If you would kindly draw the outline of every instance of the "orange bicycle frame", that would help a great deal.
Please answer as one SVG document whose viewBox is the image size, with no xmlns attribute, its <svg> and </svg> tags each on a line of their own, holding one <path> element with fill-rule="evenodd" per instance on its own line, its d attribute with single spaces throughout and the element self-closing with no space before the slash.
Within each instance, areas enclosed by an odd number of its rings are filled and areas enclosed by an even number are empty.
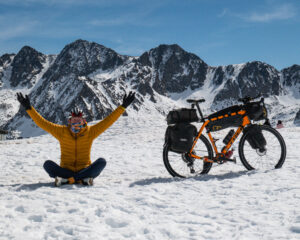
<svg viewBox="0 0 300 240">
<path fill-rule="evenodd" d="M 243 115 L 244 115 L 242 123 L 235 132 L 231 139 L 229 141 L 227 145 L 223 148 L 221 153 L 220 154 L 216 146 L 215 141 L 210 132 L 207 133 L 210 141 L 212 145 L 217 157 L 221 155 L 225 155 L 237 138 L 242 131 L 243 131 L 244 127 L 251 123 L 251 122 L 247 115 L 245 115 L 246 111 L 244 110 L 238 111 L 240 112 L 230 114 L 230 116 L 233 116 L 238 114 Z M 213 160 L 209 159 L 208 160 L 208 156 L 204 156 L 202 157 L 198 156 L 193 153 L 193 150 L 204 129 L 207 125 L 209 123 L 216 120 L 228 117 L 229 116 L 227 113 L 226 115 L 213 118 L 204 122 L 199 131 L 198 134 L 194 140 L 191 150 L 189 152 L 189 156 L 194 158 L 197 159 L 202 159 L 207 162 L 213 162 Z"/>
</svg>

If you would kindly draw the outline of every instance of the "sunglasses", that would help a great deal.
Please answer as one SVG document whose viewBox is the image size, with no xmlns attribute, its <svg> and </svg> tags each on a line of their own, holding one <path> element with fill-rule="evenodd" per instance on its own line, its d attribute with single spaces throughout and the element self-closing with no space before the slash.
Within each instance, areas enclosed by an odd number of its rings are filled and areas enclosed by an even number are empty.
<svg viewBox="0 0 300 240">
<path fill-rule="evenodd" d="M 85 123 L 81 122 L 74 122 L 76 123 L 71 123 L 72 126 L 79 125 L 83 125 Z"/>
</svg>

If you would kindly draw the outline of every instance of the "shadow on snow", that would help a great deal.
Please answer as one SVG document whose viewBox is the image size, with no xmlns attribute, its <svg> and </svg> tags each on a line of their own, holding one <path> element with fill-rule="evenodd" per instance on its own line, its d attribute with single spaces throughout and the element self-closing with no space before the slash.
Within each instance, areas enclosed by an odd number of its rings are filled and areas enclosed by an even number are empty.
<svg viewBox="0 0 300 240">
<path fill-rule="evenodd" d="M 170 177 L 155 177 L 147 179 L 144 179 L 133 182 L 128 187 L 143 186 L 160 183 L 165 183 L 180 182 L 188 180 L 202 181 L 217 180 L 222 181 L 228 179 L 232 179 L 240 177 L 246 175 L 251 175 L 256 173 L 256 171 L 240 171 L 238 172 L 234 172 L 226 173 L 222 175 L 201 175 L 193 177 L 186 178 Z M 41 183 L 18 184 L 4 185 L 6 184 L 0 184 L 0 187 L 13 187 L 15 191 L 23 191 L 21 190 L 30 191 L 34 191 L 40 188 L 46 187 L 51 188 L 56 188 L 53 182 L 49 182 L 43 183 L 39 182 Z M 71 190 L 74 189 L 74 186 L 81 187 L 86 187 L 79 184 L 75 184 L 71 185 L 66 184 L 60 187 L 63 188 L 67 190 Z"/>
<path fill-rule="evenodd" d="M 222 175 L 200 175 L 193 177 L 186 178 L 170 177 L 160 178 L 162 177 L 156 177 L 148 179 L 140 180 L 134 182 L 129 185 L 129 187 L 133 187 L 137 185 L 143 186 L 158 183 L 166 183 L 179 182 L 189 180 L 203 181 L 216 180 L 222 181 L 228 179 L 232 179 L 240 177 L 246 175 L 250 175 L 255 174 L 256 171 L 243 171 L 226 173 Z"/>
<path fill-rule="evenodd" d="M 14 184 L 8 185 L 1 184 L 0 187 L 13 187 L 15 191 L 19 192 L 20 191 L 34 191 L 36 190 L 44 187 L 49 188 L 57 188 L 54 184 L 54 182 L 49 182 L 43 183 L 39 182 L 39 183 L 20 184 Z M 79 187 L 87 187 L 79 184 L 74 184 L 70 185 L 66 184 L 67 185 L 63 185 L 60 187 L 58 188 L 64 188 L 62 189 L 70 190 L 74 189 L 74 186 Z"/>
</svg>

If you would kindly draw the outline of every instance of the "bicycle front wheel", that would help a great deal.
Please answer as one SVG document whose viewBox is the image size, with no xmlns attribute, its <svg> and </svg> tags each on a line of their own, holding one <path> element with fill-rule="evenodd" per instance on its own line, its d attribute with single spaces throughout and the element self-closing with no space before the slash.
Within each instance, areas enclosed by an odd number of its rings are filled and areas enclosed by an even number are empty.
<svg viewBox="0 0 300 240">
<path fill-rule="evenodd" d="M 239 146 L 239 155 L 242 163 L 248 170 L 252 170 L 256 169 L 265 170 L 277 168 L 281 168 L 285 160 L 286 156 L 286 146 L 284 140 L 278 131 L 269 126 L 265 125 L 260 126 L 263 135 L 266 141 L 266 145 L 264 151 L 257 149 L 253 149 L 250 145 L 246 139 L 249 132 L 243 135 L 240 141 Z"/>
<path fill-rule="evenodd" d="M 178 153 L 171 151 L 168 143 L 164 145 L 163 154 L 163 158 L 164 164 L 168 172 L 174 177 L 179 177 L 183 178 L 195 176 L 201 174 L 206 174 L 211 170 L 212 163 L 205 162 L 201 159 L 197 159 L 189 157 L 187 153 Z M 194 154 L 201 157 L 207 157 L 212 160 L 213 156 L 213 150 L 210 143 L 205 136 L 201 135 L 196 144 L 193 150 Z"/>
</svg>

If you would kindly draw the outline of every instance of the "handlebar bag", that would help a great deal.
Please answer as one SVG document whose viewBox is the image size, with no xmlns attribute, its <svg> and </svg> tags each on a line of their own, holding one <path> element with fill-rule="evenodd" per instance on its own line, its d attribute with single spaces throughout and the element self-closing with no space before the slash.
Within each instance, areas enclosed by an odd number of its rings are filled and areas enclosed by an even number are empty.
<svg viewBox="0 0 300 240">
<path fill-rule="evenodd" d="M 245 109 L 248 116 L 251 120 L 257 121 L 262 120 L 267 118 L 267 111 L 266 109 L 261 102 L 252 102 L 245 105 Z"/>
</svg>

